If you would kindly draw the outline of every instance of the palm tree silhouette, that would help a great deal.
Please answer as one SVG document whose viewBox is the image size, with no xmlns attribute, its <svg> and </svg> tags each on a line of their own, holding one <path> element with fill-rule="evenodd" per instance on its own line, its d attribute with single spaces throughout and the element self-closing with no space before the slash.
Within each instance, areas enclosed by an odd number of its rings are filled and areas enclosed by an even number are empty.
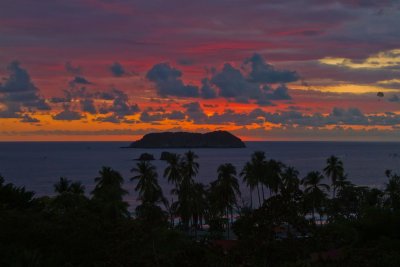
<svg viewBox="0 0 400 267">
<path fill-rule="evenodd" d="M 329 191 L 329 187 L 327 184 L 321 183 L 324 178 L 324 177 L 321 173 L 317 171 L 313 171 L 313 172 L 308 173 L 306 177 L 302 179 L 301 183 L 304 187 L 304 193 L 310 197 L 312 201 L 312 216 L 315 223 L 315 211 L 318 207 L 316 205 L 321 204 L 322 200 L 326 197 L 326 191 Z"/>
<path fill-rule="evenodd" d="M 264 200 L 264 191 L 263 187 L 265 180 L 266 170 L 266 166 L 265 153 L 261 151 L 256 151 L 252 154 L 250 162 L 247 162 L 244 167 L 240 174 L 243 178 L 243 181 L 249 186 L 251 193 L 256 186 L 257 188 L 257 193 L 259 202 L 259 206 L 261 206 L 260 189 L 260 184 L 263 198 Z"/>
<path fill-rule="evenodd" d="M 176 209 L 180 214 L 183 226 L 187 230 L 189 227 L 190 218 L 191 218 L 193 214 L 193 204 L 192 197 L 194 185 L 194 178 L 197 174 L 199 169 L 199 164 L 195 161 L 198 157 L 194 152 L 189 150 L 189 151 L 185 153 L 183 158 L 180 163 L 180 172 L 182 176 L 180 182 L 177 186 L 173 192 L 178 195 L 178 203 L 175 204 Z"/>
<path fill-rule="evenodd" d="M 218 173 L 218 178 L 216 182 L 216 187 L 220 195 L 219 199 L 221 204 L 220 206 L 224 209 L 226 213 L 228 233 L 228 239 L 229 237 L 229 213 L 231 218 L 231 223 L 233 219 L 233 208 L 237 203 L 237 196 L 240 196 L 240 191 L 238 181 L 236 177 L 236 168 L 231 163 L 227 163 L 219 166 L 217 171 Z"/>
<path fill-rule="evenodd" d="M 354 186 L 348 179 L 347 176 L 347 174 L 343 174 L 345 175 L 340 175 L 336 181 L 336 183 L 335 190 L 337 191 L 337 195 L 340 195 L 340 192 L 345 189 L 349 187 Z"/>
<path fill-rule="evenodd" d="M 70 187 L 71 181 L 64 177 L 60 177 L 59 181 L 55 184 L 54 185 L 54 191 L 59 194 L 61 194 L 68 191 Z"/>
<path fill-rule="evenodd" d="M 391 208 L 396 210 L 400 208 L 400 176 L 396 174 L 392 174 L 392 172 L 387 171 L 386 174 L 387 175 L 389 179 L 387 185 L 386 183 L 385 192 L 387 194 L 388 198 L 386 201 L 386 205 L 387 203 Z"/>
<path fill-rule="evenodd" d="M 199 158 L 198 157 L 193 151 L 190 150 L 184 154 L 184 157 L 182 162 L 182 166 L 183 170 L 184 178 L 185 179 L 189 180 L 194 178 L 198 173 L 199 167 L 199 163 L 195 160 Z"/>
<path fill-rule="evenodd" d="M 84 187 L 80 181 L 74 181 L 76 182 L 72 182 L 72 184 L 70 186 L 69 191 L 74 194 L 83 195 L 85 191 L 85 185 Z"/>
<path fill-rule="evenodd" d="M 265 199 L 264 188 L 264 184 L 268 187 L 265 183 L 266 179 L 265 180 L 266 172 L 267 170 L 265 153 L 261 151 L 258 151 L 254 152 L 251 158 L 251 163 L 253 170 L 253 172 L 255 176 L 258 181 L 258 183 L 257 187 L 261 186 L 262 196 L 263 200 Z"/>
<path fill-rule="evenodd" d="M 250 162 L 247 162 L 243 168 L 240 174 L 241 177 L 243 177 L 243 182 L 249 187 L 250 193 L 250 207 L 253 208 L 253 194 L 254 188 L 256 188 L 258 184 L 258 182 L 257 177 L 253 174 L 253 170 L 252 166 Z M 261 205 L 261 201 L 259 191 L 258 192 L 258 198 L 259 206 Z"/>
<path fill-rule="evenodd" d="M 270 191 L 270 196 L 273 193 L 277 194 L 279 190 L 281 182 L 282 168 L 283 170 L 284 166 L 281 162 L 271 159 L 265 163 L 265 173 L 263 177 L 263 183 L 268 187 Z"/>
<path fill-rule="evenodd" d="M 205 186 L 201 183 L 194 183 L 191 192 L 192 192 L 191 197 L 191 202 L 190 207 L 191 205 L 192 220 L 195 231 L 196 239 L 197 237 L 197 232 L 198 228 L 202 229 L 203 221 L 208 205 Z"/>
<path fill-rule="evenodd" d="M 279 186 L 282 196 L 286 197 L 290 199 L 294 198 L 296 194 L 300 194 L 301 192 L 299 188 L 300 182 L 299 177 L 298 179 L 299 173 L 295 168 L 291 167 L 287 167 L 281 176 L 282 180 Z"/>
<path fill-rule="evenodd" d="M 62 194 L 67 193 L 71 193 L 79 195 L 83 195 L 85 191 L 85 187 L 83 186 L 81 182 L 77 181 L 76 182 L 72 182 L 68 179 L 64 177 L 60 177 L 59 182 L 58 181 L 55 185 L 54 183 L 54 188 L 55 192 L 61 195 Z"/>
<path fill-rule="evenodd" d="M 173 184 L 177 185 L 181 182 L 182 178 L 182 166 L 181 159 L 179 154 L 171 153 L 167 159 L 167 164 L 168 164 L 165 170 L 164 171 L 164 178 L 167 178 L 169 183 L 173 183 Z"/>
<path fill-rule="evenodd" d="M 91 193 L 93 196 L 93 200 L 99 203 L 102 207 L 104 214 L 112 219 L 115 219 L 129 216 L 129 213 L 127 209 L 128 205 L 129 204 L 122 200 L 124 195 L 128 194 L 128 192 L 122 188 L 123 179 L 120 173 L 116 171 L 109 167 L 103 167 L 99 172 L 100 176 L 95 178 L 96 185 L 94 189 Z"/>
<path fill-rule="evenodd" d="M 337 179 L 342 176 L 344 175 L 343 162 L 335 156 L 331 155 L 326 161 L 327 165 L 323 170 L 324 172 L 327 177 L 331 178 L 332 187 L 333 189 L 332 194 L 332 198 L 335 198 L 336 196 Z"/>
<path fill-rule="evenodd" d="M 156 171 L 156 167 L 148 161 L 141 161 L 137 163 L 137 166 L 131 169 L 131 172 L 138 174 L 134 176 L 129 180 L 133 181 L 137 180 L 137 184 L 134 191 L 139 192 L 139 197 L 143 204 L 149 204 L 153 205 L 161 201 L 165 202 L 162 192 L 162 190 L 158 183 L 157 179 L 158 175 Z"/>
</svg>

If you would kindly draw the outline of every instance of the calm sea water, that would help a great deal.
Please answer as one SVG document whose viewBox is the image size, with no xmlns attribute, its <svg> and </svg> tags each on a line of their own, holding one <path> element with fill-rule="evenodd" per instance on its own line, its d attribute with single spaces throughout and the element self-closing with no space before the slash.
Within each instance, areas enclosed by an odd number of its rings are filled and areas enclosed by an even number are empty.
<svg viewBox="0 0 400 267">
<path fill-rule="evenodd" d="M 167 195 L 171 188 L 162 176 L 166 163 L 157 159 L 165 149 L 120 149 L 128 142 L 0 142 L 0 173 L 10 182 L 36 192 L 37 195 L 53 195 L 53 185 L 61 176 L 80 181 L 85 185 L 88 192 L 94 188 L 94 179 L 102 166 L 109 166 L 120 172 L 125 179 L 125 188 L 129 190 L 130 194 L 126 199 L 134 206 L 136 202 L 136 196 L 133 190 L 135 184 L 128 179 L 134 175 L 130 171 L 137 162 L 133 160 L 142 153 L 147 152 L 153 154 L 156 160 L 152 162 L 156 165 L 159 175 L 159 181 Z M 325 165 L 327 157 L 334 154 L 342 159 L 346 171 L 350 180 L 359 185 L 364 185 L 382 187 L 386 181 L 384 171 L 389 168 L 400 173 L 400 143 L 350 142 L 246 142 L 247 148 L 241 149 L 193 149 L 199 157 L 200 170 L 197 180 L 206 183 L 215 180 L 217 176 L 216 171 L 219 165 L 225 163 L 231 163 L 235 165 L 239 172 L 254 151 L 261 150 L 266 152 L 267 157 L 279 160 L 298 169 L 302 177 L 312 170 L 322 170 Z M 184 153 L 188 149 L 168 149 L 169 152 Z M 242 185 L 242 190 L 246 199 L 247 189 Z"/>
</svg>

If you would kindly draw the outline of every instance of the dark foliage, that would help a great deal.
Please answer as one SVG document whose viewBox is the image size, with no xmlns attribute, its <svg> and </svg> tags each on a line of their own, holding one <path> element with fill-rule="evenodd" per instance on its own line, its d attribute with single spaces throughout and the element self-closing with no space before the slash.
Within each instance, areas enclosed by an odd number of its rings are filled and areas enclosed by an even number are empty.
<svg viewBox="0 0 400 267">
<path fill-rule="evenodd" d="M 196 154 L 190 151 L 181 156 L 172 153 L 163 177 L 176 187 L 172 193 L 177 196 L 177 201 L 170 203 L 166 200 L 158 183 L 157 169 L 147 161 L 140 161 L 132 170 L 136 175 L 131 179 L 136 183 L 135 192 L 140 202 L 133 213 L 128 212 L 128 206 L 123 197 L 129 193 L 122 188 L 124 180 L 120 173 L 104 166 L 95 180 L 96 186 L 89 196 L 81 183 L 62 178 L 54 186 L 55 196 L 35 197 L 34 193 L 6 182 L 0 175 L 0 266 L 58 266 L 62 267 L 77 266 L 230 266 L 400 266 L 400 175 L 386 171 L 388 181 L 383 190 L 357 186 L 348 181 L 341 161 L 332 155 L 327 162 L 326 177 L 317 171 L 308 173 L 302 180 L 296 170 L 274 160 L 266 160 L 264 152 L 256 152 L 242 170 L 241 175 L 257 201 L 257 210 L 241 201 L 235 166 L 228 163 L 220 166 L 214 182 L 204 185 L 195 180 L 199 167 Z"/>
</svg>

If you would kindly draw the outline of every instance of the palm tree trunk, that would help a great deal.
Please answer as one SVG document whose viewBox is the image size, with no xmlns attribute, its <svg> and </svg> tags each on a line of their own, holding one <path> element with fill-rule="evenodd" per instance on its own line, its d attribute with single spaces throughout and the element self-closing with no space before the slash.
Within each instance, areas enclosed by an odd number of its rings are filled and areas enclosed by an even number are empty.
<svg viewBox="0 0 400 267">
<path fill-rule="evenodd" d="M 197 227 L 197 223 L 194 225 L 195 229 L 195 239 L 197 242 L 197 235 L 198 231 Z"/>
<path fill-rule="evenodd" d="M 257 190 L 259 203 L 259 207 L 261 207 L 261 202 L 260 195 L 259 184 L 257 184 Z"/>
<path fill-rule="evenodd" d="M 229 219 L 229 217 L 228 208 L 226 208 L 226 217 L 227 221 L 226 219 L 227 223 L 227 238 L 229 241 L 230 237 L 229 232 L 230 232 Z"/>
<path fill-rule="evenodd" d="M 261 184 L 262 193 L 263 201 L 265 200 L 264 187 L 264 186 L 265 185 Z"/>
<path fill-rule="evenodd" d="M 336 196 L 336 187 L 334 184 L 333 186 L 332 198 L 333 200 Z"/>
<path fill-rule="evenodd" d="M 312 215 L 314 223 L 316 223 L 315 214 L 315 201 L 313 198 L 313 200 Z"/>
<path fill-rule="evenodd" d="M 160 266 L 159 263 L 158 259 L 158 255 L 156 251 L 155 246 L 154 237 L 152 237 L 152 244 L 153 254 L 156 265 L 156 266 Z"/>
<path fill-rule="evenodd" d="M 253 196 L 252 198 L 253 192 L 253 190 L 250 186 L 250 206 L 252 211 L 253 207 Z"/>
</svg>

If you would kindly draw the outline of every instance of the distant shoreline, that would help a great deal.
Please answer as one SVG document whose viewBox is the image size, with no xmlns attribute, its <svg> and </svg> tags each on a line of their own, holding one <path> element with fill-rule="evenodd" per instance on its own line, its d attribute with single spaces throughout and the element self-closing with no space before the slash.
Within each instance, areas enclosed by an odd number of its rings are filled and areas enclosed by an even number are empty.
<svg viewBox="0 0 400 267">
<path fill-rule="evenodd" d="M 374 140 L 243 140 L 244 143 L 267 143 L 265 142 L 272 143 L 400 143 L 400 141 L 390 140 L 378 140 L 380 141 Z M 16 140 L 12 141 L 8 140 L 0 140 L 0 143 L 131 143 L 131 140 L 127 139 L 128 140 L 62 140 L 58 141 L 50 140 Z M 125 148 L 124 146 L 120 148 Z"/>
</svg>

